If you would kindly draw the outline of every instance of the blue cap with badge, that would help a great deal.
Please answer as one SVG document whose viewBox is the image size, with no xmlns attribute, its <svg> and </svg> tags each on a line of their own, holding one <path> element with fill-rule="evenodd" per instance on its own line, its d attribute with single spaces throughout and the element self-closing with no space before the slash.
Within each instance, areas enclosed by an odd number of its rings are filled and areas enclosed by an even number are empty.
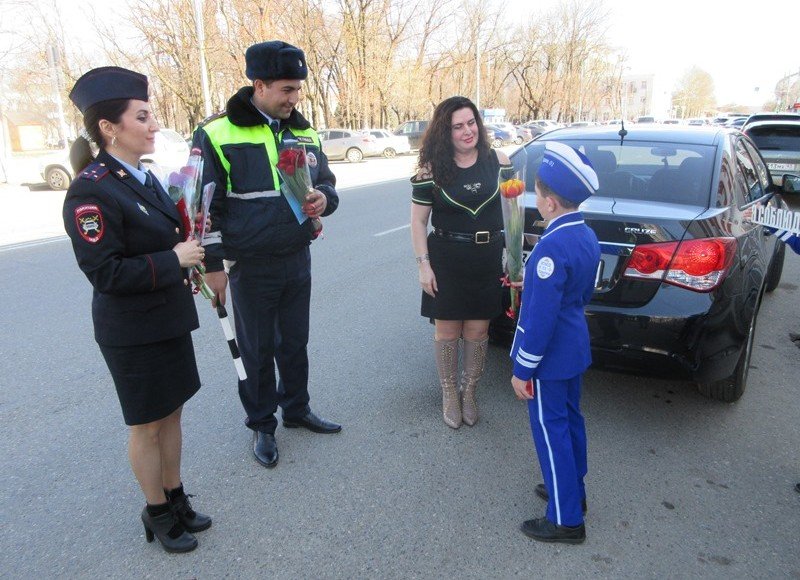
<svg viewBox="0 0 800 580">
<path fill-rule="evenodd" d="M 134 99 L 144 101 L 148 101 L 148 81 L 146 76 L 130 70 L 114 66 L 108 66 L 93 69 L 87 72 L 77 80 L 69 95 L 70 99 L 82 113 L 99 102 L 118 99 Z"/>
<path fill-rule="evenodd" d="M 297 80 L 306 80 L 308 73 L 305 56 L 302 50 L 292 45 L 282 41 L 267 41 L 250 46 L 245 52 L 246 70 L 246 76 L 251 80 L 259 79 L 265 81 L 282 79 Z"/>
<path fill-rule="evenodd" d="M 587 157 L 572 147 L 560 142 L 550 141 L 545 144 L 544 154 L 538 173 L 538 178 L 558 195 L 568 200 L 579 204 L 596 192 L 599 186 L 598 177 L 591 163 Z"/>
</svg>

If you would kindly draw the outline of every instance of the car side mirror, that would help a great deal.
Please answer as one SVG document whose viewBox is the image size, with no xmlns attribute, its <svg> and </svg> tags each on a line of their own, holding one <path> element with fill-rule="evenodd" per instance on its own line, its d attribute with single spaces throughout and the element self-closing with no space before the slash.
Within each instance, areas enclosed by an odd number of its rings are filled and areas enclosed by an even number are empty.
<svg viewBox="0 0 800 580">
<path fill-rule="evenodd" d="M 789 193 L 800 192 L 800 176 L 791 174 L 784 174 L 782 180 L 783 185 L 782 185 L 784 192 Z"/>
</svg>

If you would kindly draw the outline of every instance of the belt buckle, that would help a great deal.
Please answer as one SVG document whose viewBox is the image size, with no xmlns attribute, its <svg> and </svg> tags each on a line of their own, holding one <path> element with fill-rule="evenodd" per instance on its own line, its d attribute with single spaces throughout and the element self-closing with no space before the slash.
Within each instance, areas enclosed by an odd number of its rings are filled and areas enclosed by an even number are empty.
<svg viewBox="0 0 800 580">
<path fill-rule="evenodd" d="M 490 239 L 490 231 L 480 231 L 475 233 L 474 240 L 476 244 L 484 244 L 489 243 Z"/>
</svg>

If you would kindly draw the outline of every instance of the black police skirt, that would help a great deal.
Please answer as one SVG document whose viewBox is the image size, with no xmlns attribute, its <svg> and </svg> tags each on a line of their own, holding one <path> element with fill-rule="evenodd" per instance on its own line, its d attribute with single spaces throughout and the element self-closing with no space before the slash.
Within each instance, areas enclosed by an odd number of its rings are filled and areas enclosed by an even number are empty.
<svg viewBox="0 0 800 580">
<path fill-rule="evenodd" d="M 120 402 L 125 423 L 129 425 L 144 424 L 165 418 L 181 406 L 199 390 L 200 384 L 191 334 L 150 344 L 119 347 L 99 345 L 113 379 Z"/>
<path fill-rule="evenodd" d="M 449 320 L 490 320 L 501 314 L 503 301 L 503 289 L 500 279 L 503 274 L 502 260 L 503 238 L 500 236 L 485 244 L 446 239 L 431 233 L 428 237 L 428 249 L 431 266 L 436 277 L 438 292 L 435 298 L 422 291 L 421 315 L 430 319 Z"/>
</svg>

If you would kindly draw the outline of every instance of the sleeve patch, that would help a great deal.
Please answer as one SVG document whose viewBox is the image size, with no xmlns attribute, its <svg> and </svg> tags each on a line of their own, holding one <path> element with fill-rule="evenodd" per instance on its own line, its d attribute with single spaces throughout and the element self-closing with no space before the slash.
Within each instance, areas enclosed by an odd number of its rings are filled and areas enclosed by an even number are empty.
<svg viewBox="0 0 800 580">
<path fill-rule="evenodd" d="M 99 242 L 102 238 L 104 234 L 104 223 L 101 210 L 97 205 L 91 204 L 87 204 L 76 207 L 74 211 L 77 228 L 82 239 L 89 243 L 94 244 Z"/>
<path fill-rule="evenodd" d="M 553 260 L 549 257 L 543 257 L 538 261 L 536 268 L 537 274 L 540 279 L 547 279 L 554 273 L 555 267 Z"/>
</svg>

